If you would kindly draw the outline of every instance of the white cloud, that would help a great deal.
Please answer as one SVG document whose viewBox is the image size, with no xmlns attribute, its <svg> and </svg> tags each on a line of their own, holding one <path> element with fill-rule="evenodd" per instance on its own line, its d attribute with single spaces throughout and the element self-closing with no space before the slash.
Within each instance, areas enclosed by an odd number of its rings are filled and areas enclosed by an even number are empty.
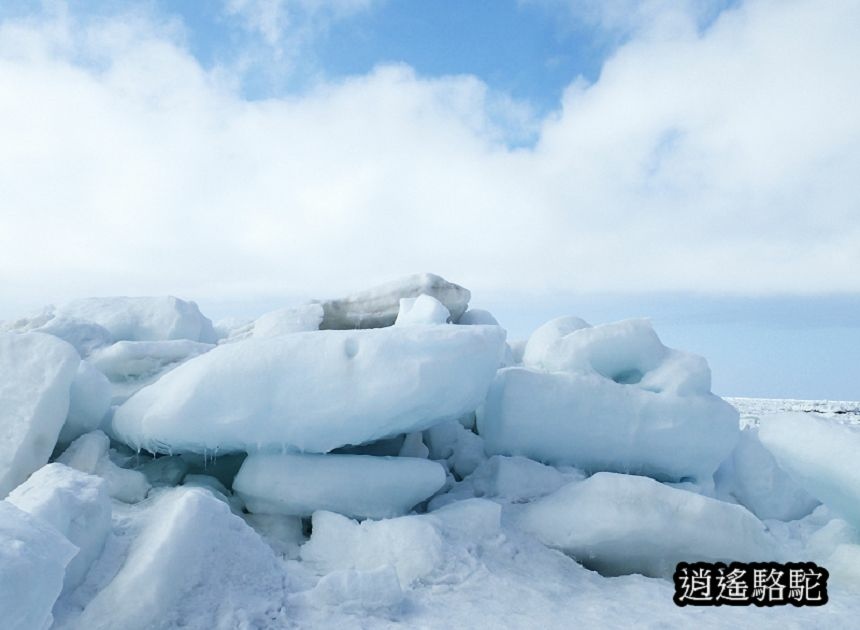
<svg viewBox="0 0 860 630">
<path fill-rule="evenodd" d="M 249 297 L 296 291 L 327 295 L 417 270 L 435 271 L 476 289 L 779 291 L 860 291 L 860 108 L 859 4 L 851 2 L 759 1 L 727 13 L 701 35 L 693 27 L 658 36 L 634 37 L 607 62 L 596 84 L 573 83 L 564 96 L 561 109 L 542 122 L 536 147 L 510 150 L 500 139 L 500 98 L 471 76 L 424 79 L 405 66 L 380 67 L 367 76 L 321 84 L 306 95 L 252 102 L 241 99 L 224 69 L 204 70 L 175 37 L 143 18 L 80 23 L 67 20 L 4 23 L 0 37 L 0 303 L 17 304 L 59 301 L 76 295 L 173 293 L 190 297 Z"/>
<path fill-rule="evenodd" d="M 270 45 L 276 45 L 289 31 L 299 19 L 341 19 L 370 9 L 375 0 L 225 0 L 225 9 L 228 15 L 240 16 L 249 30 L 258 31 Z"/>
<path fill-rule="evenodd" d="M 281 56 L 287 53 L 297 54 L 317 36 L 327 28 L 331 21 L 347 18 L 369 10 L 381 0 L 224 0 L 224 8 L 227 15 L 240 18 L 246 29 L 261 36 L 264 42 Z"/>
</svg>

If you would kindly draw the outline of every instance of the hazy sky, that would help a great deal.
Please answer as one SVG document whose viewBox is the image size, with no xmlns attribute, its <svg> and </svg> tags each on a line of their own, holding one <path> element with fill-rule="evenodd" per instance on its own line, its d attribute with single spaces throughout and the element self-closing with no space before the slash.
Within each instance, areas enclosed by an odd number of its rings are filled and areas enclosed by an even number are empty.
<svg viewBox="0 0 860 630">
<path fill-rule="evenodd" d="M 300 295 L 329 296 L 415 271 L 432 271 L 460 282 L 528 330 L 543 317 L 592 308 L 601 316 L 653 315 L 663 338 L 709 354 L 715 370 L 735 366 L 727 393 L 789 394 L 860 398 L 857 299 L 860 287 L 860 3 L 850 0 L 716 2 L 551 0 L 422 2 L 399 0 L 229 0 L 211 3 L 163 0 L 129 7 L 123 2 L 3 2 L 0 8 L 0 318 L 81 295 L 172 293 L 227 311 L 246 300 L 250 311 Z M 816 359 L 838 380 L 792 369 Z M 672 314 L 661 319 L 652 313 L 668 295 Z M 715 322 L 683 324 L 705 308 Z M 793 310 L 806 313 L 803 327 L 788 324 Z M 554 296 L 553 308 L 536 306 L 538 296 Z M 724 308 L 744 313 L 725 322 Z"/>
</svg>

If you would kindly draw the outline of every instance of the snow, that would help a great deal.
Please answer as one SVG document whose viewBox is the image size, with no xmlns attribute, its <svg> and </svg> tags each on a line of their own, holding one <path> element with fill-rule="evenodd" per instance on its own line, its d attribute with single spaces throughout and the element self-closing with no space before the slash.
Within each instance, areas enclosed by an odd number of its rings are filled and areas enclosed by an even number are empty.
<svg viewBox="0 0 860 630">
<path fill-rule="evenodd" d="M 71 345 L 55 337 L 39 333 L 0 333 L 0 438 L 0 497 L 4 497 L 32 473 L 47 462 L 69 411 L 70 392 L 80 360 L 79 355 Z"/>
<path fill-rule="evenodd" d="M 433 274 L 424 273 L 409 276 L 339 299 L 326 301 L 322 303 L 325 314 L 320 329 L 349 329 L 386 327 L 394 324 L 400 309 L 400 299 L 405 298 L 416 298 L 421 295 L 426 295 L 436 299 L 449 311 L 452 321 L 457 321 L 466 310 L 471 295 L 468 290 Z"/>
<path fill-rule="evenodd" d="M 397 456 L 404 457 L 411 457 L 425 459 L 429 457 L 429 450 L 423 441 L 423 432 L 413 432 L 406 435 Z"/>
<path fill-rule="evenodd" d="M 339 570 L 355 570 L 366 571 L 388 566 L 395 569 L 401 585 L 405 587 L 431 572 L 443 562 L 443 539 L 433 522 L 424 517 L 408 516 L 377 521 L 367 520 L 360 523 L 339 514 L 319 510 L 313 516 L 313 533 L 310 539 L 301 549 L 301 559 L 326 573 Z"/>
<path fill-rule="evenodd" d="M 236 340 L 246 338 L 251 334 L 255 320 L 250 318 L 242 317 L 227 317 L 218 320 L 213 323 L 213 327 L 218 343 L 227 343 Z"/>
<path fill-rule="evenodd" d="M 185 458 L 178 456 L 162 456 L 147 461 L 139 466 L 137 470 L 145 475 L 148 481 L 154 486 L 175 486 L 181 483 L 190 470 L 189 462 Z"/>
<path fill-rule="evenodd" d="M 632 386 L 622 385 L 594 374 L 549 373 L 517 367 L 500 370 L 489 392 L 485 406 L 478 414 L 478 429 L 485 442 L 487 453 L 521 455 L 546 463 L 577 466 L 589 471 L 612 471 L 645 474 L 666 480 L 709 477 L 732 450 L 739 432 L 736 412 L 713 395 L 687 396 L 650 392 Z"/>
<path fill-rule="evenodd" d="M 277 554 L 296 560 L 299 556 L 299 548 L 305 541 L 302 521 L 300 517 L 277 514 L 259 514 L 243 513 L 242 517 L 266 542 Z"/>
<path fill-rule="evenodd" d="M 208 491 L 216 498 L 226 503 L 235 514 L 242 516 L 244 508 L 244 503 L 239 497 L 235 495 L 214 476 L 202 474 L 186 474 L 182 480 L 183 487 L 194 487 L 204 489 Z"/>
<path fill-rule="evenodd" d="M 560 469 L 544 465 L 523 457 L 515 457 L 493 456 L 482 469 L 486 474 L 476 473 L 476 479 L 482 482 L 478 486 L 486 496 L 493 496 L 516 500 L 529 499 L 542 496 L 552 492 L 571 480 L 577 480 L 584 477 L 583 473 L 575 469 Z"/>
<path fill-rule="evenodd" d="M 16 488 L 6 499 L 10 503 L 49 524 L 79 549 L 65 569 L 64 590 L 72 590 L 81 583 L 92 564 L 102 551 L 111 527 L 111 504 L 106 485 L 100 478 L 83 473 L 60 463 L 52 463 L 38 470 L 25 482 Z"/>
<path fill-rule="evenodd" d="M 522 342 L 505 343 L 505 332 L 488 312 L 467 308 L 468 292 L 429 274 L 397 282 L 341 302 L 339 326 L 379 329 L 324 330 L 333 310 L 320 303 L 280 308 L 254 320 L 219 322 L 217 335 L 193 304 L 168 298 L 88 300 L 83 313 L 49 307 L 33 317 L 4 323 L 0 343 L 0 438 L 0 456 L 43 449 L 10 486 L 0 514 L 0 626 L 26 630 L 51 626 L 59 630 L 102 628 L 274 629 L 288 627 L 388 628 L 735 627 L 854 628 L 860 609 L 860 542 L 856 466 L 860 402 L 731 399 L 742 417 L 710 393 L 710 371 L 702 358 L 665 347 L 645 319 L 595 326 L 573 317 L 552 320 Z M 673 563 L 698 559 L 814 561 L 830 570 L 830 602 L 822 609 L 679 609 L 671 600 Z M 786 409 L 819 413 L 776 418 L 765 416 Z"/>
<path fill-rule="evenodd" d="M 196 304 L 170 296 L 160 297 L 98 297 L 79 299 L 57 309 L 57 317 L 67 317 L 94 323 L 108 330 L 114 341 L 151 341 L 181 339 L 211 343 L 215 343 L 215 334 L 211 321 L 201 314 Z"/>
<path fill-rule="evenodd" d="M 840 544 L 827 559 L 825 566 L 827 567 L 833 581 L 844 585 L 848 585 L 855 591 L 860 590 L 860 544 Z"/>
<path fill-rule="evenodd" d="M 110 445 L 110 440 L 102 431 L 96 430 L 77 437 L 57 458 L 56 461 L 87 474 L 94 474 L 102 460 L 108 457 L 108 452 Z"/>
<path fill-rule="evenodd" d="M 181 339 L 158 341 L 121 341 L 93 352 L 87 361 L 105 375 L 110 383 L 111 405 L 120 405 L 137 392 L 188 360 L 211 350 L 216 345 Z M 102 426 L 108 431 L 110 426 Z"/>
<path fill-rule="evenodd" d="M 179 627 L 204 628 L 275 627 L 284 594 L 284 579 L 274 553 L 243 520 L 231 513 L 228 507 L 205 490 L 178 488 L 166 491 L 151 501 L 140 518 L 143 523 L 117 573 L 86 605 L 78 615 L 65 618 L 66 627 L 99 630 L 121 628 L 125 630 L 162 629 Z"/>
<path fill-rule="evenodd" d="M 815 498 L 811 496 L 780 468 L 775 459 L 760 441 L 757 427 L 749 427 L 741 432 L 740 439 L 731 456 L 721 465 L 715 476 L 717 493 L 728 496 L 746 507 L 761 519 L 775 519 L 785 521 L 796 520 L 811 513 L 819 503 Z"/>
<path fill-rule="evenodd" d="M 186 474 L 182 481 L 182 485 L 189 487 L 198 487 L 211 490 L 216 497 L 219 494 L 226 497 L 232 493 L 214 476 L 202 474 Z"/>
<path fill-rule="evenodd" d="M 56 309 L 53 305 L 49 305 L 30 315 L 12 320 L 5 320 L 0 323 L 0 332 L 15 332 L 19 333 L 36 331 L 54 318 L 56 317 Z"/>
<path fill-rule="evenodd" d="M 425 324 L 445 324 L 450 319 L 450 313 L 444 305 L 433 297 L 422 294 L 415 298 L 401 298 L 399 311 L 394 326 L 405 326 Z"/>
<path fill-rule="evenodd" d="M 48 306 L 32 316 L 10 321 L 0 322 L 0 332 L 40 332 L 57 337 L 71 344 L 79 353 L 83 357 L 88 356 L 93 349 L 112 343 L 113 339 L 109 331 L 96 323 L 72 317 L 57 315 L 57 309 L 52 306 Z"/>
<path fill-rule="evenodd" d="M 543 367 L 543 361 L 549 349 L 560 341 L 568 334 L 581 329 L 585 329 L 591 327 L 586 321 L 574 316 L 564 316 L 548 321 L 531 334 L 522 349 L 520 361 L 523 365 L 539 368 Z"/>
<path fill-rule="evenodd" d="M 445 481 L 445 470 L 437 463 L 423 459 L 406 457 L 380 457 L 363 455 L 258 454 L 247 457 L 232 485 L 251 513 L 270 513 L 301 516 L 309 516 L 318 510 L 327 510 L 358 518 L 386 518 L 406 513 L 417 504 L 427 499 L 442 487 Z"/>
<path fill-rule="evenodd" d="M 483 440 L 471 431 L 464 428 L 460 421 L 449 421 L 435 425 L 425 432 L 425 439 L 429 447 L 429 455 L 432 460 L 445 460 L 447 467 L 460 478 L 470 475 L 486 458 Z"/>
<path fill-rule="evenodd" d="M 796 556 L 810 558 L 821 566 L 825 567 L 829 570 L 831 588 L 840 588 L 856 595 L 860 590 L 860 566 L 857 562 L 860 549 L 860 530 L 854 527 L 843 519 L 833 517 L 831 512 L 824 506 L 820 506 L 812 515 L 789 525 L 803 525 L 801 539 L 805 538 L 805 545 L 801 547 L 801 552 L 795 552 Z M 789 544 L 795 542 L 789 538 Z"/>
<path fill-rule="evenodd" d="M 263 338 L 274 337 L 279 335 L 318 330 L 323 319 L 323 310 L 320 304 L 310 304 L 299 307 L 291 307 L 282 309 L 265 314 L 254 322 L 252 333 L 252 337 Z"/>
<path fill-rule="evenodd" d="M 238 453 L 223 455 L 218 454 L 206 455 L 186 453 L 178 456 L 187 467 L 185 474 L 206 474 L 214 477 L 226 487 L 230 488 L 237 473 L 246 457 L 245 453 Z M 139 461 L 134 465 L 139 465 L 140 454 L 132 456 Z M 161 457 L 157 459 L 165 459 Z"/>
<path fill-rule="evenodd" d="M 215 345 L 181 339 L 161 341 L 121 341 L 95 352 L 88 361 L 112 381 L 120 381 L 140 378 L 153 375 L 163 371 L 170 366 L 174 367 L 182 362 L 211 350 Z"/>
<path fill-rule="evenodd" d="M 151 486 L 145 475 L 135 470 L 126 469 L 115 465 L 109 458 L 102 460 L 96 470 L 97 474 L 106 480 L 110 496 L 120 501 L 128 503 L 135 503 L 144 499 L 150 490 Z"/>
<path fill-rule="evenodd" d="M 474 309 L 470 308 L 455 322 L 459 325 L 499 325 L 499 323 L 493 315 L 488 311 L 481 309 Z"/>
<path fill-rule="evenodd" d="M 323 309 L 321 304 L 314 303 L 304 305 L 285 307 L 264 314 L 252 321 L 219 321 L 216 325 L 216 331 L 220 343 L 228 343 L 252 337 L 259 338 L 268 338 L 288 334 L 318 330 L 323 318 Z"/>
<path fill-rule="evenodd" d="M 569 482 L 584 479 L 584 473 L 572 468 L 561 470 L 555 467 L 547 466 L 533 460 L 518 456 L 509 457 L 496 455 L 486 460 L 466 479 L 461 482 L 450 493 L 436 497 L 430 505 L 431 508 L 468 497 L 493 497 L 515 502 L 527 501 L 549 494 Z"/>
<path fill-rule="evenodd" d="M 813 413 L 819 416 L 850 424 L 860 424 L 860 401 L 811 400 L 789 399 L 770 399 L 735 397 L 726 397 L 725 400 L 737 408 L 740 413 L 742 426 L 757 426 L 762 416 L 772 415 L 785 412 L 796 412 Z"/>
<path fill-rule="evenodd" d="M 37 331 L 57 337 L 71 344 L 79 353 L 83 357 L 87 357 L 98 348 L 111 344 L 113 339 L 109 331 L 99 324 L 71 317 L 59 316 L 53 318 L 43 325 L 37 328 Z"/>
<path fill-rule="evenodd" d="M 587 567 L 609 576 L 637 573 L 655 577 L 670 577 L 679 561 L 764 561 L 774 558 L 775 546 L 759 520 L 743 507 L 726 503 L 690 492 L 669 487 L 646 477 L 608 473 L 598 473 L 587 479 L 567 484 L 552 494 L 529 505 L 519 519 L 520 526 L 549 546 L 561 549 Z"/>
<path fill-rule="evenodd" d="M 398 607 L 405 598 L 396 571 L 391 565 L 386 565 L 366 571 L 348 570 L 333 571 L 321 578 L 315 587 L 309 591 L 301 594 L 307 604 L 316 607 L 333 607 L 342 612 L 353 614 L 371 612 L 376 613 Z"/>
<path fill-rule="evenodd" d="M 663 347 L 646 320 L 632 320 L 601 326 L 577 328 L 582 322 L 565 320 L 575 330 L 546 343 L 545 328 L 538 329 L 541 352 L 540 365 L 547 370 L 513 366 L 499 371 L 478 416 L 478 427 L 488 453 L 525 456 L 547 463 L 576 466 L 591 472 L 610 471 L 649 475 L 661 480 L 709 479 L 735 446 L 739 432 L 737 410 L 710 392 L 710 370 L 702 358 Z M 566 330 L 556 319 L 551 331 Z"/>
<path fill-rule="evenodd" d="M 807 517 L 792 524 L 806 526 L 811 525 L 812 528 L 805 541 L 806 549 L 810 556 L 819 561 L 825 561 L 841 545 L 860 543 L 860 532 L 845 520 L 833 517 L 829 509 L 822 505 L 817 508 Z"/>
<path fill-rule="evenodd" d="M 528 340 L 512 340 L 508 342 L 510 353 L 510 362 L 505 366 L 521 365 L 523 362 L 524 353 L 528 342 Z"/>
<path fill-rule="evenodd" d="M 494 326 L 427 325 L 356 331 L 318 331 L 223 345 L 180 366 L 129 398 L 114 414 L 112 427 L 117 436 L 133 448 L 145 448 L 153 452 L 216 452 L 271 450 L 289 447 L 304 451 L 321 452 L 427 428 L 445 419 L 455 419 L 479 406 L 493 377 L 504 346 L 504 330 Z"/>
<path fill-rule="evenodd" d="M 501 506 L 497 503 L 479 498 L 472 498 L 463 500 L 441 507 L 422 517 L 430 522 L 435 524 L 439 530 L 448 537 L 468 541 L 469 545 L 474 540 L 481 540 L 498 536 L 501 531 Z"/>
<path fill-rule="evenodd" d="M 106 481 L 109 497 L 129 503 L 134 503 L 144 499 L 151 487 L 145 475 L 141 472 L 120 467 L 111 460 L 109 454 L 110 440 L 103 432 L 98 430 L 80 436 L 68 446 L 56 461 L 72 468 L 91 475 L 96 475 Z"/>
<path fill-rule="evenodd" d="M 447 561 L 459 552 L 475 548 L 475 542 L 490 539 L 497 540 L 500 532 L 501 509 L 498 504 L 480 499 L 471 499 L 447 506 L 428 514 L 405 516 L 383 520 L 366 520 L 360 523 L 339 514 L 325 511 L 314 512 L 311 538 L 301 549 L 302 560 L 323 573 L 352 570 L 369 571 L 393 566 L 402 588 L 410 588 L 427 579 L 431 574 L 453 568 Z"/>
<path fill-rule="evenodd" d="M 75 546 L 48 524 L 18 508 L 8 501 L 0 501 L 0 617 L 4 626 L 12 630 L 47 630 L 53 622 L 51 611 L 62 589 L 66 566 L 78 551 Z"/>
<path fill-rule="evenodd" d="M 81 361 L 78 366 L 77 371 L 70 390 L 70 399 L 68 415 L 59 435 L 59 443 L 67 444 L 81 435 L 98 428 L 101 424 L 110 407 L 112 393 L 110 383 L 107 378 L 87 361 Z"/>
<path fill-rule="evenodd" d="M 695 395 L 705 395 L 710 393 L 710 371 L 706 362 L 702 357 L 669 349 L 662 344 L 648 321 L 643 319 L 633 319 L 615 323 L 577 329 L 563 336 L 554 343 L 549 344 L 539 362 L 533 366 L 552 372 L 559 371 L 601 376 L 617 385 L 631 385 L 646 392 L 658 394 L 666 392 L 680 396 Z"/>
<path fill-rule="evenodd" d="M 860 527 L 860 467 L 856 458 L 860 452 L 860 427 L 837 423 L 817 417 L 813 414 L 786 413 L 762 418 L 759 436 L 762 443 L 773 455 L 780 466 L 806 491 L 857 527 Z"/>
<path fill-rule="evenodd" d="M 829 605 L 819 609 L 770 608 L 754 609 L 723 607 L 719 609 L 680 609 L 672 603 L 673 586 L 669 581 L 633 575 L 607 579 L 580 566 L 569 557 L 549 548 L 507 523 L 502 516 L 503 535 L 473 535 L 468 543 L 458 542 L 454 536 L 441 534 L 442 559 L 432 568 L 423 568 L 420 577 L 402 587 L 405 596 L 401 608 L 381 614 L 350 614 L 331 606 L 319 606 L 291 597 L 290 617 L 301 627 L 400 628 L 405 627 L 440 628 L 473 626 L 500 628 L 568 628 L 573 621 L 579 628 L 666 628 L 685 627 L 708 628 L 750 627 L 780 629 L 788 627 L 850 628 L 856 625 L 854 616 L 860 608 L 855 591 L 832 590 Z M 422 546 L 400 546 L 400 554 L 375 558 L 368 553 L 365 570 L 391 564 L 394 558 L 422 553 Z M 304 588 L 312 588 L 326 568 L 303 562 L 288 564 L 294 575 L 318 568 L 303 580 Z M 442 510 L 421 517 L 408 516 L 386 521 L 347 525 L 345 534 L 358 527 L 416 519 L 427 519 Z M 341 538 L 333 535 L 329 542 L 336 550 L 351 556 L 356 545 L 340 545 Z M 332 562 L 349 567 L 352 557 L 339 562 L 335 551 L 331 553 Z M 440 534 L 440 524 L 432 525 Z M 344 519 L 333 515 L 341 524 Z"/>
</svg>

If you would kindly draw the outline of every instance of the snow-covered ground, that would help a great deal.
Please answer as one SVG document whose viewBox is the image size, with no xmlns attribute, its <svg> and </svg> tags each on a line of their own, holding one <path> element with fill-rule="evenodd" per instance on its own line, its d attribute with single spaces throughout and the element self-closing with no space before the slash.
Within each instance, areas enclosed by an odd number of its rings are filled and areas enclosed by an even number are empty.
<svg viewBox="0 0 860 630">
<path fill-rule="evenodd" d="M 831 418 L 837 421 L 852 424 L 860 424 L 860 401 L 805 400 L 732 397 L 724 398 L 739 410 L 742 423 L 756 426 L 761 417 L 783 412 L 794 412 L 813 413 L 820 416 Z"/>
<path fill-rule="evenodd" d="M 426 273 L 337 300 L 279 309 L 252 321 L 210 322 L 193 303 L 171 298 L 105 298 L 84 300 L 0 325 L 0 557 L 0 621 L 13 630 L 312 628 L 856 628 L 860 613 L 860 492 L 860 402 L 720 399 L 710 392 L 710 371 L 704 359 L 663 345 L 647 320 L 593 326 L 573 316 L 552 320 L 521 342 L 510 341 L 490 313 L 468 309 L 469 291 Z M 814 561 L 830 570 L 830 601 L 823 607 L 676 607 L 671 575 L 677 561 Z"/>
</svg>

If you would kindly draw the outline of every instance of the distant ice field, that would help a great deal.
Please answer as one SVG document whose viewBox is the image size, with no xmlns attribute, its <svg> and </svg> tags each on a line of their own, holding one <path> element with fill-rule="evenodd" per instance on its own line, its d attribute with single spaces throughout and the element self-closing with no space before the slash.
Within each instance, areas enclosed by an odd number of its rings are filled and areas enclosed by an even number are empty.
<svg viewBox="0 0 860 630">
<path fill-rule="evenodd" d="M 724 398 L 740 412 L 741 427 L 750 425 L 757 426 L 762 416 L 785 412 L 798 412 L 811 413 L 830 418 L 845 424 L 860 424 L 860 401 L 809 400 L 732 397 Z"/>
</svg>

